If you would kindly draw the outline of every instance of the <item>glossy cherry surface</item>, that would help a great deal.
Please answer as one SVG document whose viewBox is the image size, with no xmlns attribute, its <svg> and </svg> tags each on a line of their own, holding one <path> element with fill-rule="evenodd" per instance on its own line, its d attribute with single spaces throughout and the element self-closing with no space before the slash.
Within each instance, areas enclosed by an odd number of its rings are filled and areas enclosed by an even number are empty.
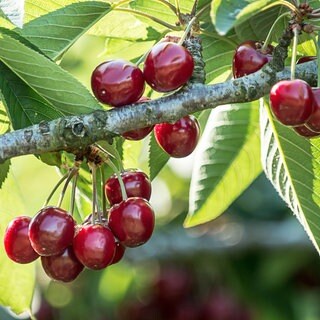
<svg viewBox="0 0 320 320">
<path fill-rule="evenodd" d="M 111 263 L 111 264 L 115 264 L 119 262 L 123 257 L 126 249 L 125 246 L 123 246 L 120 242 L 116 241 L 116 247 L 115 254 Z"/>
<path fill-rule="evenodd" d="M 298 126 L 304 124 L 308 120 L 311 115 L 313 111 L 313 105 L 314 101 L 313 94 L 312 90 L 308 83 L 304 81 L 299 79 L 293 80 L 284 80 L 277 83 L 272 87 L 270 94 L 270 101 L 271 109 L 273 113 L 278 121 L 285 125 L 292 126 Z"/>
<path fill-rule="evenodd" d="M 74 280 L 80 274 L 84 267 L 75 256 L 72 246 L 67 247 L 61 254 L 53 256 L 42 256 L 41 259 L 42 266 L 47 275 L 54 280 L 65 282 L 69 282 Z"/>
<path fill-rule="evenodd" d="M 313 111 L 309 119 L 307 120 L 306 125 L 310 130 L 316 132 L 320 133 L 320 88 L 314 88 L 312 89 L 314 100 Z"/>
<path fill-rule="evenodd" d="M 10 259 L 18 263 L 24 264 L 29 263 L 37 259 L 39 256 L 34 250 L 31 245 L 28 234 L 29 225 L 32 218 L 25 216 L 19 216 L 11 221 L 7 228 L 5 232 L 4 239 L 4 245 L 6 253 Z"/>
<path fill-rule="evenodd" d="M 55 207 L 45 207 L 37 213 L 37 214 L 31 221 L 29 227 L 29 236 L 32 246 L 37 253 L 42 256 L 46 256 L 57 255 L 61 253 L 72 243 L 74 234 L 75 222 L 71 215 L 61 208 Z"/>
<path fill-rule="evenodd" d="M 73 243 L 74 250 L 75 254 L 78 259 L 85 267 L 96 270 L 102 269 L 106 267 L 111 264 L 115 254 L 116 246 L 114 236 L 110 229 L 104 226 L 99 224 L 93 225 L 85 225 L 81 227 L 76 233 Z"/>
<path fill-rule="evenodd" d="M 93 93 L 100 102 L 108 104 L 112 106 L 117 107 L 133 103 L 139 100 L 143 93 L 145 85 L 143 73 L 137 66 L 124 60 L 113 60 L 103 63 L 96 67 L 91 76 L 91 85 Z"/>
<path fill-rule="evenodd" d="M 305 125 L 303 125 L 294 127 L 293 128 L 296 132 L 297 133 L 302 136 L 308 138 L 318 137 L 320 134 L 320 133 L 315 132 L 311 130 Z"/>
<path fill-rule="evenodd" d="M 149 201 L 151 194 L 151 183 L 147 175 L 143 172 L 139 170 L 128 170 L 121 173 L 121 177 L 124 183 L 128 198 L 129 197 L 141 197 Z M 118 180 L 116 174 L 114 174 L 106 181 L 105 186 L 105 192 L 106 196 L 109 201 L 110 205 L 122 202 L 122 197 L 120 185 Z"/>
<path fill-rule="evenodd" d="M 109 212 L 109 226 L 113 233 L 124 246 L 131 247 L 136 247 L 141 245 L 148 241 L 153 232 L 155 220 L 153 209 L 145 199 L 136 197 L 134 198 L 129 198 L 112 207 Z"/>
<path fill-rule="evenodd" d="M 272 58 L 273 47 L 270 44 L 264 53 L 259 48 L 259 44 L 255 41 L 250 40 L 242 43 L 238 46 L 234 54 L 233 59 L 233 72 L 234 78 L 238 78 L 255 72 L 262 68 L 262 66 L 269 62 Z"/>
<path fill-rule="evenodd" d="M 196 146 L 198 142 L 200 134 L 200 128 L 199 124 L 197 120 L 194 116 L 190 115 L 182 118 L 173 124 L 167 123 L 163 123 L 155 125 L 154 132 L 156 140 L 162 149 L 168 153 L 172 157 L 180 158 L 185 157 L 192 153 Z"/>
<path fill-rule="evenodd" d="M 194 66 L 193 58 L 187 49 L 178 44 L 170 42 L 159 42 L 150 51 L 146 58 L 143 71 L 146 82 L 155 90 L 161 92 L 168 92 L 176 89 L 185 84 L 191 77 L 193 72 Z"/>
</svg>

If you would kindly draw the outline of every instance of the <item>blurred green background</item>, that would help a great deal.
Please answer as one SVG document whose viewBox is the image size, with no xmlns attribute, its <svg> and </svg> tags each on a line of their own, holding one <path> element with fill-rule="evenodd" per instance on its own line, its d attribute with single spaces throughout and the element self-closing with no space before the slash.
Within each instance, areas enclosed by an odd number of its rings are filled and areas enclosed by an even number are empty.
<svg viewBox="0 0 320 320">
<path fill-rule="evenodd" d="M 188 209 L 188 194 L 193 156 L 179 160 L 170 160 L 169 164 L 153 182 L 153 193 L 151 201 L 157 216 L 157 224 L 155 234 L 147 244 L 140 248 L 128 249 L 123 260 L 118 264 L 99 272 L 86 270 L 72 284 L 62 284 L 50 281 L 37 261 L 37 281 L 33 309 L 38 320 L 80 319 L 101 320 L 165 320 L 248 320 L 313 320 L 320 319 L 320 287 L 319 258 L 299 223 L 275 192 L 269 182 L 262 176 L 216 221 L 185 231 L 182 225 Z M 13 159 L 13 173 L 26 204 L 27 212 L 17 214 L 33 215 L 40 209 L 59 177 L 55 168 L 47 166 L 31 155 Z M 100 38 L 86 36 L 74 46 L 64 58 L 61 65 L 89 87 L 91 73 L 95 66 L 106 59 L 104 43 Z M 138 164 L 141 169 L 146 169 L 145 158 L 136 159 L 136 150 L 144 150 L 144 143 L 132 142 L 127 145 L 128 152 L 132 154 L 132 161 L 128 161 L 127 166 Z M 0 309 L 0 319 L 8 320 L 14 318 L 6 309 Z M 58 200 L 56 195 L 52 200 L 53 205 Z"/>
</svg>

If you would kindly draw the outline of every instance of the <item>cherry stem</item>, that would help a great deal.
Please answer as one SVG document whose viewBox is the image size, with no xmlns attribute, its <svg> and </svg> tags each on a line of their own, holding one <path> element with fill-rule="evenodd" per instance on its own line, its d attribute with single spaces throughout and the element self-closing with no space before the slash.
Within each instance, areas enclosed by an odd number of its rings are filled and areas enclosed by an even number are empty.
<svg viewBox="0 0 320 320">
<path fill-rule="evenodd" d="M 144 12 L 139 11 L 125 8 L 119 8 L 117 7 L 113 10 L 119 11 L 131 13 L 133 14 L 142 16 L 150 19 L 157 23 L 166 27 L 169 29 L 176 31 L 180 31 L 181 29 L 182 28 L 174 25 L 172 25 L 158 18 L 148 14 Z"/>
<path fill-rule="evenodd" d="M 45 202 L 43 206 L 44 207 L 48 206 L 48 204 L 50 201 L 52 197 L 56 191 L 62 183 L 65 179 L 66 180 L 69 174 L 69 171 L 64 175 L 62 177 L 55 186 L 52 190 Z"/>
<path fill-rule="evenodd" d="M 183 35 L 177 44 L 182 45 L 189 33 L 191 29 L 193 24 L 197 19 L 197 18 L 195 15 L 189 22 L 185 30 Z"/>
<path fill-rule="evenodd" d="M 89 166 L 91 170 L 92 178 L 92 216 L 92 224 L 94 225 L 96 220 L 97 206 L 97 196 L 96 179 L 96 165 L 93 163 L 88 163 Z"/>
<path fill-rule="evenodd" d="M 195 16 L 197 11 L 198 1 L 199 0 L 195 0 L 190 14 L 192 15 L 190 16 Z"/>
<path fill-rule="evenodd" d="M 106 163 L 110 166 L 115 173 L 119 182 L 120 187 L 122 196 L 122 199 L 125 200 L 128 198 L 126 191 L 125 186 L 120 173 L 116 166 L 114 164 L 110 159 L 107 159 Z"/>
<path fill-rule="evenodd" d="M 106 219 L 107 215 L 107 214 L 106 205 L 107 205 L 106 198 L 104 190 L 104 183 L 106 179 L 105 178 L 104 170 L 102 166 L 100 168 L 101 184 L 101 193 L 102 205 L 102 209 L 103 215 Z"/>
<path fill-rule="evenodd" d="M 118 153 L 117 149 L 114 150 L 115 155 L 112 154 L 105 149 L 101 146 L 100 145 L 95 143 L 94 146 L 98 148 L 104 155 L 109 157 L 109 156 L 115 159 L 116 160 L 118 165 L 120 169 L 120 171 L 124 171 L 124 166 L 123 168 L 122 160 L 119 153 Z"/>
<path fill-rule="evenodd" d="M 280 20 L 281 19 L 286 16 L 288 16 L 291 14 L 288 12 L 284 12 L 286 13 L 281 14 L 274 22 L 269 31 L 267 36 L 261 49 L 261 51 L 267 50 L 267 48 L 270 43 L 271 38 L 276 25 Z"/>
<path fill-rule="evenodd" d="M 71 201 L 70 212 L 73 217 L 75 204 L 76 189 L 78 178 L 79 175 L 77 171 L 74 176 L 74 178 L 72 184 Z"/>
<path fill-rule="evenodd" d="M 297 53 L 297 49 L 298 41 L 299 31 L 297 27 L 294 27 L 293 30 L 294 35 L 293 40 L 292 50 L 291 65 L 290 72 L 291 70 L 291 80 L 294 80 L 295 78 L 296 61 Z"/>
<path fill-rule="evenodd" d="M 206 5 L 198 11 L 195 15 L 195 17 L 199 18 L 207 9 L 211 7 L 211 3 L 210 3 Z"/>
<path fill-rule="evenodd" d="M 179 0 L 175 0 L 175 5 L 177 17 L 178 15 L 179 19 L 181 14 Z"/>
<path fill-rule="evenodd" d="M 60 208 L 62 204 L 67 188 L 70 182 L 74 175 L 78 172 L 79 168 L 75 166 L 71 168 L 69 172 L 66 180 L 60 195 L 60 196 L 57 207 L 58 206 Z"/>
</svg>

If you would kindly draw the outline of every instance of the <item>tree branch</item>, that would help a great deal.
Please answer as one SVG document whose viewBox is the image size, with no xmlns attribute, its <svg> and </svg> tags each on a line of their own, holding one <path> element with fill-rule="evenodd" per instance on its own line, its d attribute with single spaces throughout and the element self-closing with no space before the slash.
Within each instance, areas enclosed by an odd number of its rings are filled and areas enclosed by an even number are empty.
<svg viewBox="0 0 320 320">
<path fill-rule="evenodd" d="M 272 85 L 278 81 L 291 78 L 288 68 L 275 74 L 267 64 L 262 70 L 242 78 L 212 85 L 207 85 L 196 83 L 192 83 L 176 93 L 169 96 L 135 105 L 131 105 L 106 111 L 96 111 L 90 114 L 64 117 L 48 122 L 43 122 L 37 125 L 11 132 L 0 136 L 0 162 L 18 156 L 30 154 L 39 154 L 63 150 L 76 153 L 83 149 L 88 145 L 100 140 L 111 140 L 116 135 L 131 130 L 144 127 L 163 122 L 173 122 L 186 115 L 225 104 L 246 102 L 255 100 L 269 93 Z M 317 71 L 316 60 L 296 66 L 296 76 L 315 86 L 317 81 Z"/>
</svg>

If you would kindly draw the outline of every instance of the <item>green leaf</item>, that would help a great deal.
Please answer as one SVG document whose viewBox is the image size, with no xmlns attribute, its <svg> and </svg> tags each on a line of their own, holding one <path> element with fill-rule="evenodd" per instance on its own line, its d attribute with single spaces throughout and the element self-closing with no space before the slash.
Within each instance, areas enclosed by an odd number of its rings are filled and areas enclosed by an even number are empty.
<svg viewBox="0 0 320 320">
<path fill-rule="evenodd" d="M 141 161 L 140 160 L 141 156 L 143 155 L 142 151 L 143 147 L 143 142 L 142 140 L 138 141 L 125 140 L 123 144 L 123 165 L 125 169 L 136 168 L 140 168 Z"/>
<path fill-rule="evenodd" d="M 6 256 L 2 241 L 0 241 L 0 305 L 10 307 L 15 313 L 19 314 L 30 309 L 33 294 L 35 279 L 35 267 L 34 263 L 21 265 L 13 262 Z M 18 215 L 23 215 L 25 211 L 22 194 L 18 187 L 18 181 L 16 181 L 11 171 L 0 192 L 0 209 L 1 213 L 0 218 L 0 238 L 3 239 L 6 227 L 11 220 Z"/>
<path fill-rule="evenodd" d="M 57 65 L 38 53 L 27 47 L 20 42 L 4 34 L 0 34 L 0 61 L 13 73 L 20 79 L 17 83 L 13 78 L 12 87 L 2 87 L 2 93 L 9 89 L 14 95 L 14 86 L 23 86 L 21 93 L 31 90 L 27 96 L 29 100 L 36 99 L 40 96 L 42 98 L 38 101 L 34 101 L 32 114 L 33 118 L 28 117 L 27 113 L 25 116 L 31 122 L 37 122 L 44 120 L 53 119 L 62 115 L 70 115 L 88 113 L 101 107 L 85 87 L 72 76 Z M 8 112 L 13 123 L 18 123 L 16 110 L 13 110 L 10 102 L 7 97 L 6 103 Z M 13 104 L 23 96 L 16 97 L 13 96 Z M 26 105 L 19 102 L 22 108 Z M 31 102 L 25 107 L 30 108 Z M 25 108 L 22 112 L 26 113 Z"/>
<path fill-rule="evenodd" d="M 5 161 L 6 162 L 0 164 L 0 190 L 2 186 L 8 175 L 11 163 L 10 160 L 9 160 Z"/>
<path fill-rule="evenodd" d="M 229 206 L 251 183 L 261 173 L 259 131 L 259 121 L 258 106 L 255 101 L 254 103 L 249 103 L 220 106 L 212 111 L 196 152 L 192 177 L 191 181 L 189 203 L 189 213 L 185 222 L 185 227 L 190 227 L 213 220 L 225 211 Z"/>
<path fill-rule="evenodd" d="M 266 6 L 271 0 L 259 0 L 255 1 L 249 0 L 231 0 L 229 1 L 217 0 L 212 2 L 211 11 L 211 15 L 212 21 L 218 33 L 222 35 L 226 35 L 232 28 L 253 16 Z"/>
<path fill-rule="evenodd" d="M 23 26 L 24 8 L 24 0 L 0 0 L 0 9 L 13 24 L 21 28 Z"/>
<path fill-rule="evenodd" d="M 148 156 L 149 176 L 151 181 L 155 178 L 170 158 L 170 156 L 160 148 L 154 136 L 154 135 L 153 131 L 150 138 Z"/>
<path fill-rule="evenodd" d="M 261 131 L 261 140 L 263 169 L 275 188 L 299 220 L 318 252 L 320 252 L 319 247 L 320 241 L 319 216 L 320 194 L 320 166 L 319 161 L 320 139 L 313 139 L 309 140 L 296 134 L 293 129 L 282 125 L 274 120 L 266 101 L 264 101 L 264 107 L 262 102 L 260 119 Z"/>
<path fill-rule="evenodd" d="M 93 26 L 98 21 L 110 11 L 111 7 L 109 3 L 98 1 L 86 1 L 84 2 L 72 3 L 58 9 L 39 16 L 27 23 L 21 31 L 21 35 L 35 45 L 45 54 L 49 57 L 55 60 L 62 56 L 78 38 Z M 41 4 L 44 7 L 48 5 L 47 0 Z"/>
</svg>

